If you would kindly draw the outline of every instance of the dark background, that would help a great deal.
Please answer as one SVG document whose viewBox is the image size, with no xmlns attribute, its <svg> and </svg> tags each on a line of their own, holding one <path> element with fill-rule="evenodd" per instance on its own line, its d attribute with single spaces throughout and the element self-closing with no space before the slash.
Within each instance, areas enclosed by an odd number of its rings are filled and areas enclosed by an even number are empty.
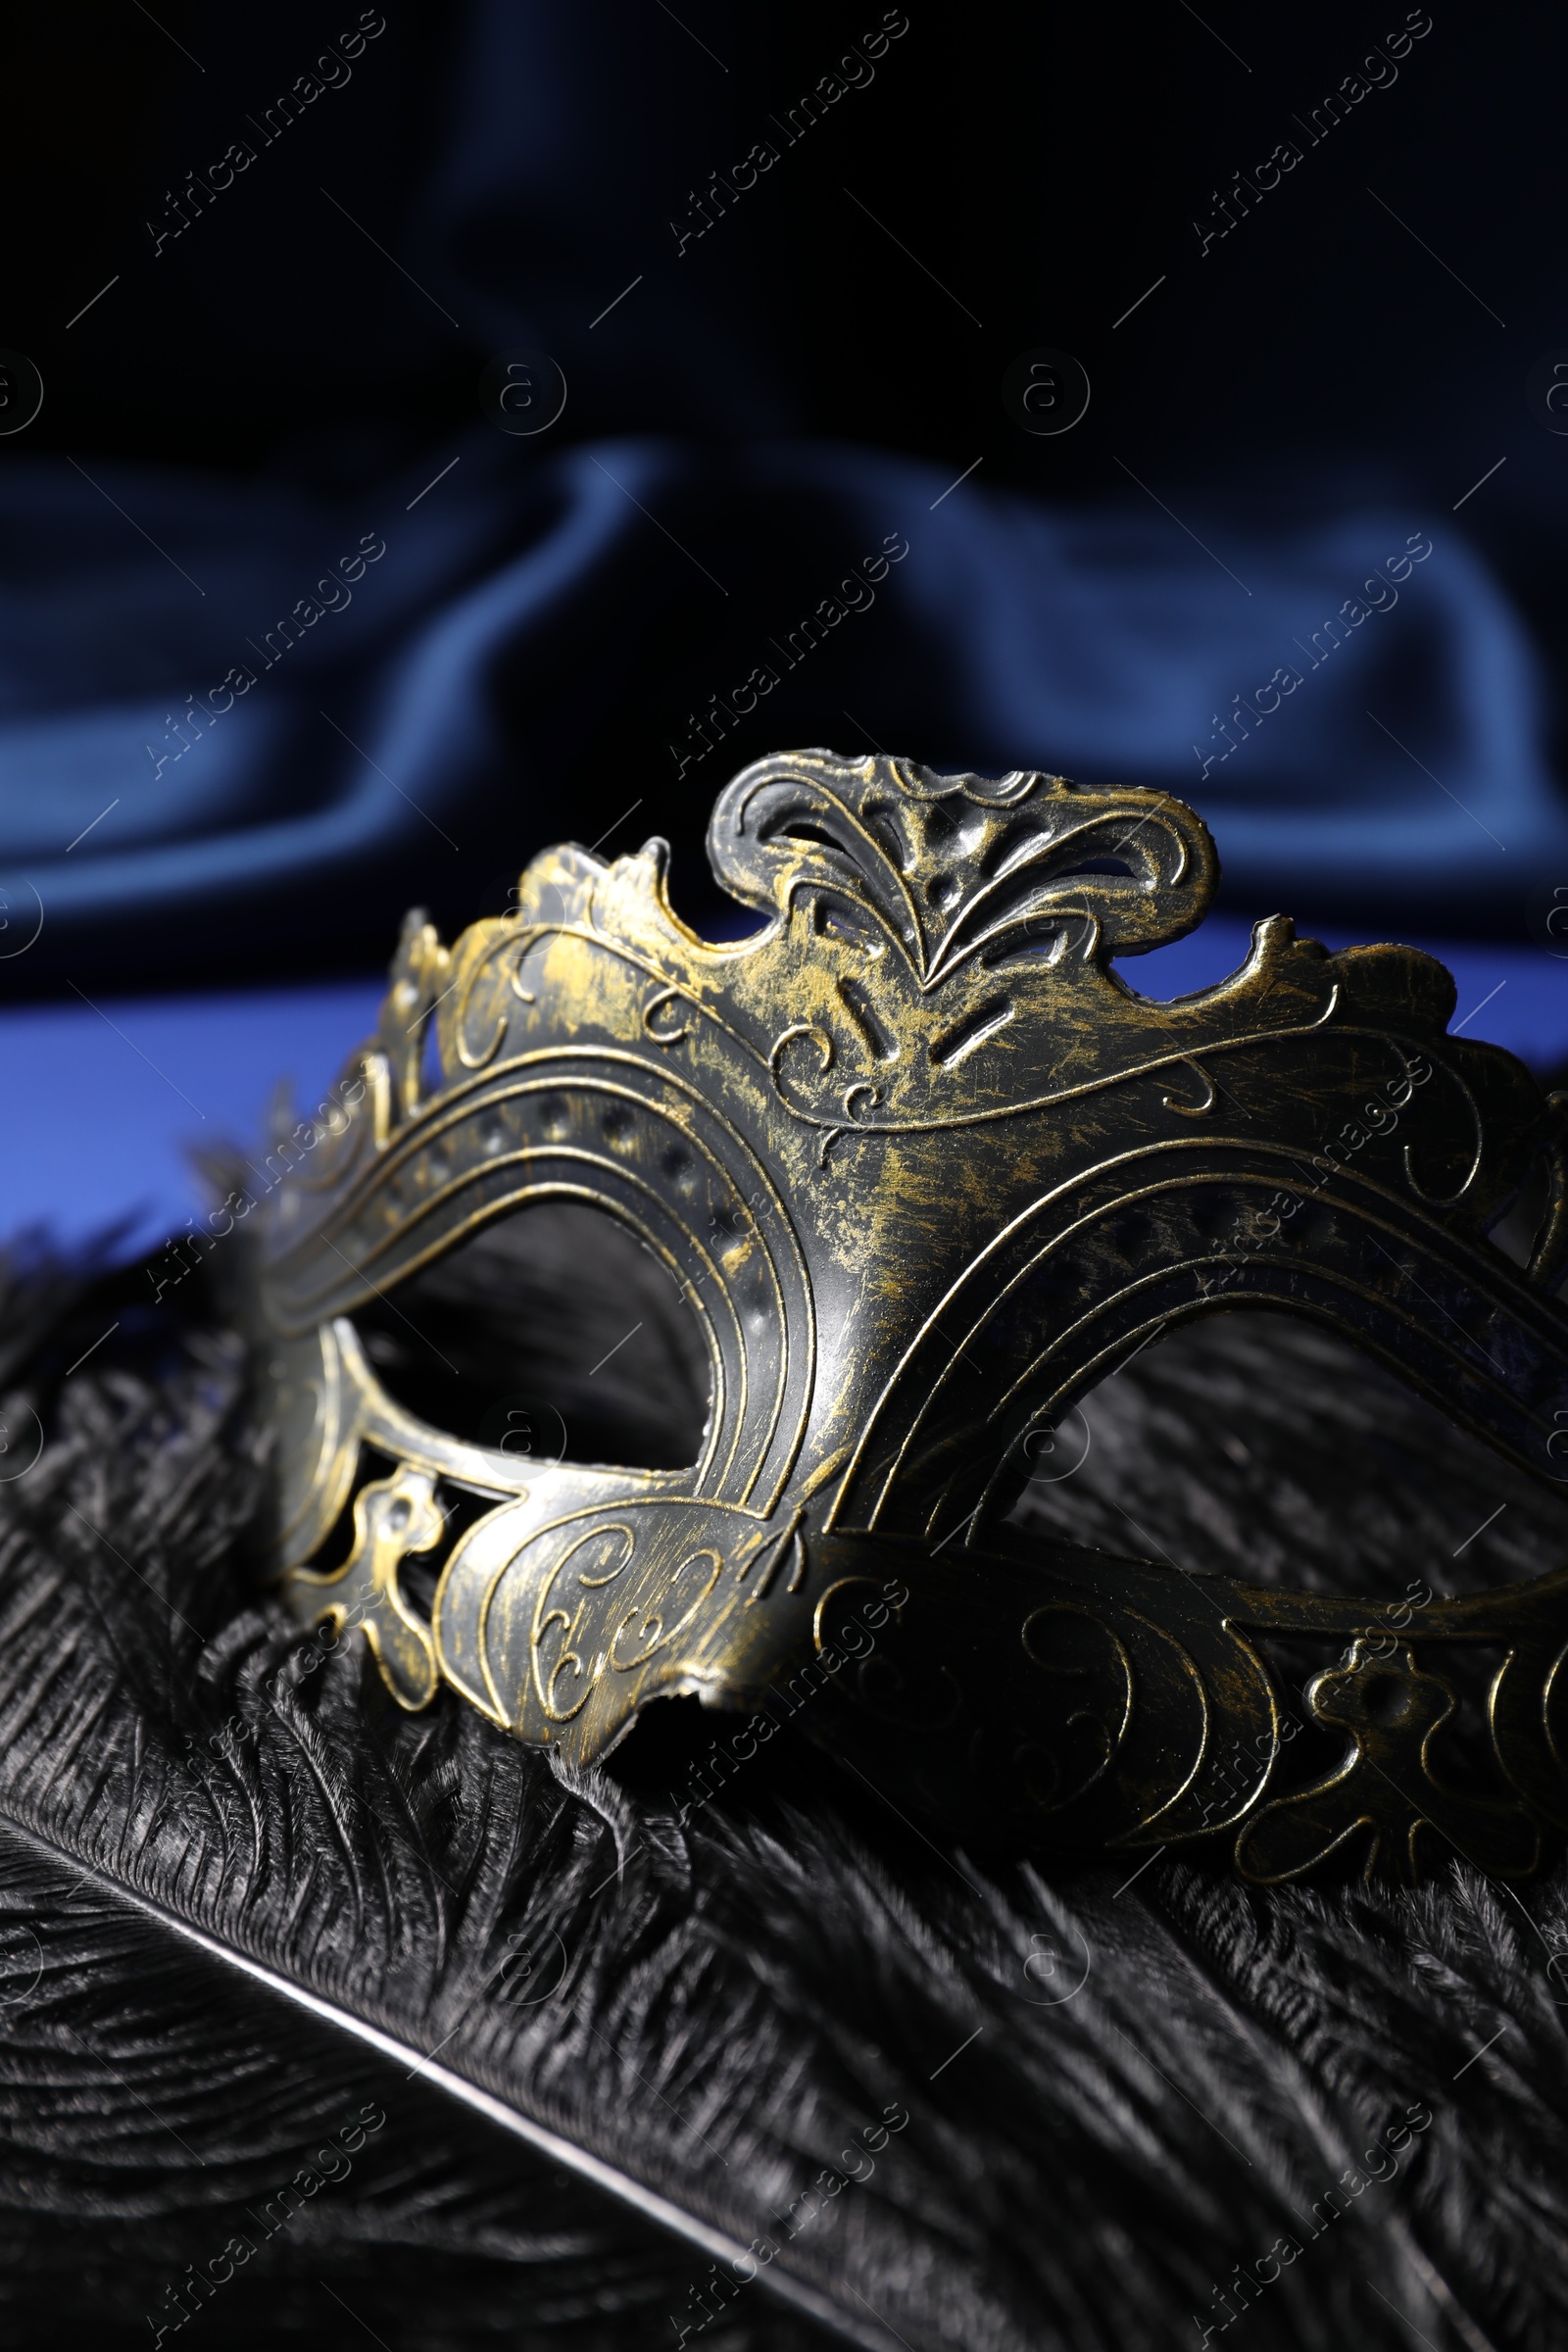
<svg viewBox="0 0 1568 2352">
<path fill-rule="evenodd" d="M 493 537 L 464 553 L 464 576 L 528 533 L 529 485 L 574 445 L 662 435 L 701 477 L 701 498 L 661 519 L 710 571 L 751 559 L 722 609 L 694 567 L 621 571 L 563 610 L 546 766 L 520 791 L 505 746 L 538 715 L 537 670 L 491 670 L 500 736 L 441 817 L 456 853 L 415 833 L 266 884 L 65 909 L 3 978 L 17 992 L 60 989 L 69 970 L 149 986 L 374 965 L 411 896 L 451 927 L 490 904 L 523 856 L 562 832 L 590 842 L 636 796 L 677 848 L 677 895 L 701 912 L 700 838 L 713 789 L 744 759 L 792 739 L 861 751 L 841 720 L 848 703 L 871 737 L 938 764 L 987 764 L 955 718 L 939 645 L 908 623 L 852 682 L 811 678 L 758 711 L 693 784 L 673 780 L 669 744 L 689 709 L 751 662 L 763 616 L 811 601 L 846 542 L 838 501 L 759 492 L 746 467 L 758 445 L 832 443 L 898 453 L 1086 517 L 1152 494 L 1182 514 L 1281 531 L 1368 498 L 1441 519 L 1499 456 L 1508 461 L 1456 519 L 1504 583 L 1548 680 L 1548 744 L 1562 767 L 1560 523 L 1568 447 L 1529 414 L 1526 371 L 1567 333 L 1558 187 L 1566 31 L 1553 13 L 1437 7 L 1430 32 L 1317 148 L 1298 123 L 1407 12 L 1338 4 L 1309 10 L 938 7 L 914 0 L 870 87 L 852 92 L 680 260 L 669 225 L 882 11 L 597 0 L 552 11 L 389 6 L 348 87 L 327 94 L 155 261 L 145 222 L 360 11 L 285 5 L 263 12 L 106 3 L 8 12 L 0 41 L 12 124 L 0 158 L 8 229 L 3 342 L 35 360 L 48 389 L 38 421 L 0 449 L 26 480 L 72 457 L 114 492 L 120 465 L 199 481 L 217 511 L 233 482 L 275 484 L 279 500 L 346 500 L 472 444 L 485 361 L 521 341 L 556 355 L 571 388 L 562 422 L 538 442 L 490 436 Z M 1039 344 L 1075 353 L 1095 388 L 1082 424 L 1052 440 L 1020 432 L 1000 397 L 1007 363 Z M 1525 937 L 1524 872 L 1476 897 L 1446 884 L 1416 908 L 1427 929 Z M 1198 251 L 1217 192 L 1292 137 L 1304 159 L 1230 236 Z M 113 669 L 112 623 L 92 611 L 93 549 L 81 547 L 82 644 L 58 658 Z M 278 811 L 335 789 L 282 757 L 267 788 Z M 170 677 L 182 690 L 207 673 L 171 641 Z M 594 327 L 587 321 L 640 271 L 644 282 Z"/>
<path fill-rule="evenodd" d="M 892 447 L 939 462 L 982 454 L 997 476 L 1054 499 L 1121 492 L 1111 449 L 1136 450 L 1168 485 L 1228 473 L 1248 496 L 1297 493 L 1300 468 L 1395 466 L 1441 495 L 1481 451 L 1533 455 L 1522 393 L 1527 364 L 1568 326 L 1558 233 L 1566 32 L 1550 11 L 1443 10 L 1397 71 L 1201 261 L 1192 221 L 1295 126 L 1407 12 L 1339 4 L 1294 13 L 1213 4 L 1202 23 L 1177 0 L 1136 10 L 915 6 L 868 88 L 851 94 L 677 267 L 667 220 L 689 218 L 688 191 L 727 166 L 883 12 L 878 6 L 730 11 L 691 0 L 680 26 L 652 0 L 616 5 L 554 11 L 560 44 L 540 55 L 581 110 L 560 155 L 559 204 L 464 257 L 501 302 L 528 315 L 567 368 L 574 434 L 802 432 Z M 411 251 L 448 111 L 462 108 L 457 10 L 397 8 L 355 68 L 366 87 L 318 102 L 254 187 L 238 180 L 203 238 L 172 243 L 150 270 L 144 220 L 340 26 L 357 22 L 354 5 L 231 12 L 170 2 L 156 25 L 125 0 L 8 13 L 1 55 L 15 109 L 0 172 L 8 220 L 8 323 L 49 375 L 50 399 L 29 445 L 241 469 L 324 459 L 374 469 L 469 423 L 487 341 L 456 330 L 325 222 L 316 190 L 327 179 L 399 254 Z M 641 328 L 595 350 L 580 315 L 601 256 L 609 299 L 620 261 L 660 272 L 667 317 L 683 271 L 728 349 L 644 352 Z M 1053 442 L 1019 434 L 997 391 L 1007 361 L 1039 341 L 1081 355 L 1096 384 L 1084 426 Z M 1508 322 L 1503 331 L 1367 195 L 1371 182 Z M 129 296 L 65 337 L 63 318 L 117 267 L 135 277 Z M 844 198 L 847 181 L 984 323 L 979 327 Z M 1547 466 L 1530 496 L 1500 492 L 1473 524 L 1524 522 L 1552 485 Z M 1111 320 L 1163 271 L 1168 285 L 1111 339 Z M 536 137 L 519 74 L 517 139 Z"/>
</svg>

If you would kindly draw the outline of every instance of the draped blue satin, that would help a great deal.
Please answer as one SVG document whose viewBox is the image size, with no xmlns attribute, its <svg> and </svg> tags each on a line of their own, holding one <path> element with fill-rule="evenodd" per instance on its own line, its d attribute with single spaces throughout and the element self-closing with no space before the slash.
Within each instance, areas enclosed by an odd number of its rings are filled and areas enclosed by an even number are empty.
<svg viewBox="0 0 1568 2352">
<path fill-rule="evenodd" d="M 171 973 L 170 942 L 194 941 L 178 978 L 308 977 L 344 911 L 374 903 L 353 952 L 373 966 L 403 906 L 429 895 L 466 920 L 483 872 L 512 873 L 545 841 L 615 830 L 609 855 L 665 829 L 695 848 L 699 818 L 740 758 L 796 743 L 900 750 L 943 767 L 1033 767 L 1178 793 L 1201 809 L 1220 843 L 1226 909 L 1417 937 L 1488 930 L 1519 955 L 1472 1034 L 1512 1037 L 1544 1067 L 1568 1048 L 1568 967 L 1531 928 L 1526 900 L 1568 879 L 1568 802 L 1552 771 L 1550 689 L 1516 595 L 1424 464 L 1378 459 L 1262 505 L 1227 483 L 1221 435 L 1175 492 L 1164 476 L 1068 505 L 961 468 L 805 435 L 782 358 L 785 210 L 760 191 L 687 252 L 664 218 L 696 168 L 746 151 L 762 83 L 739 50 L 771 37 L 735 19 L 723 80 L 658 10 L 470 0 L 426 23 L 397 16 L 275 142 L 252 115 L 318 41 L 313 11 L 284 0 L 263 34 L 235 12 L 203 19 L 203 127 L 178 126 L 178 172 L 251 122 L 259 154 L 204 216 L 131 258 L 71 331 L 71 348 L 196 420 L 237 406 L 309 419 L 253 473 L 5 442 L 0 476 L 0 982 L 79 983 L 107 1010 Z M 511 439 L 483 416 L 422 442 L 407 386 L 515 347 L 554 352 L 569 388 L 562 421 L 535 439 Z M 143 1159 L 101 1155 L 68 1202 L 56 1178 L 16 1176 L 3 1219 L 61 1204 L 77 1222 L 145 1194 L 168 1217 L 181 1196 L 166 1151 L 184 1111 L 172 1096 L 158 1113 L 122 1112 Z M 36 1132 L 63 1111 L 72 1037 L 31 1012 L 8 1033 Z M 612 718 L 625 794 L 590 804 L 577 754 Z M 841 107 L 860 125 L 880 122 L 918 27 Z M 259 1101 L 266 1052 L 235 1059 Z"/>
<path fill-rule="evenodd" d="M 496 805 L 498 863 L 574 826 L 552 782 L 552 760 L 596 670 L 628 648 L 595 641 L 599 613 L 690 587 L 685 551 L 723 587 L 752 581 L 772 515 L 802 498 L 825 515 L 818 598 L 842 609 L 814 659 L 838 748 L 860 749 L 843 718 L 873 679 L 885 724 L 891 678 L 940 665 L 941 737 L 980 769 L 1025 764 L 1179 792 L 1209 819 L 1231 892 L 1247 900 L 1342 901 L 1348 888 L 1402 916 L 1450 895 L 1508 909 L 1544 865 L 1568 865 L 1568 815 L 1544 758 L 1542 694 L 1528 639 L 1485 562 L 1454 525 L 1392 502 L 1265 538 L 1206 522 L 1225 568 L 1142 503 L 1068 514 L 971 482 L 948 494 L 937 470 L 873 451 L 784 442 L 710 461 L 702 450 L 667 441 L 604 442 L 534 458 L 483 425 L 348 505 L 267 484 L 222 483 L 100 463 L 91 481 L 51 461 L 0 476 L 0 530 L 9 555 L 0 605 L 0 871 L 22 913 L 29 884 L 59 921 L 141 906 L 162 921 L 227 890 L 261 891 L 388 851 L 435 855 L 475 808 Z M 694 736 L 664 748 L 649 794 L 716 790 L 726 772 L 721 743 Z M 862 607 L 844 609 L 839 576 L 891 536 L 908 548 Z M 752 649 L 784 685 L 787 606 Z M 368 537 L 386 548 L 352 586 L 332 567 Z M 497 717 L 494 683 L 504 666 L 520 722 Z M 305 603 L 318 612 L 288 641 L 273 626 Z M 157 548 L 140 544 L 108 500 L 133 513 Z M 215 714 L 223 679 L 255 680 Z M 734 662 L 710 681 L 721 703 L 738 678 Z M 331 610 L 318 592 L 323 575 L 347 597 Z M 456 459 L 448 475 L 405 512 L 430 475 Z"/>
</svg>

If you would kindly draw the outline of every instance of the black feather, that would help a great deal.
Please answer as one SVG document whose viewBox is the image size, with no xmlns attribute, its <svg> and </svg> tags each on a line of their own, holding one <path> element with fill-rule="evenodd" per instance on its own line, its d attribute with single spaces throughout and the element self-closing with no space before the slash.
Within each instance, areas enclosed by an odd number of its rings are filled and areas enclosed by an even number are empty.
<svg viewBox="0 0 1568 2352">
<path fill-rule="evenodd" d="M 669 1788 L 713 1725 L 691 1701 L 656 1709 L 608 1772 L 566 1782 L 452 1698 L 415 1719 L 391 1705 L 360 1646 L 305 1639 L 250 1582 L 245 1545 L 266 1468 L 244 1431 L 239 1348 L 192 1292 L 182 1317 L 134 1311 L 134 1280 L 101 1275 L 73 1291 L 35 1266 L 9 1305 L 7 1424 L 36 1413 L 48 1445 L 0 1494 L 0 2223 L 10 2342 L 154 2340 L 146 2317 L 361 2106 L 383 2107 L 386 2125 L 183 2324 L 228 2341 L 673 2345 L 710 2304 L 708 2344 L 783 2348 L 838 2335 L 873 2345 L 1150 2347 L 1243 2336 L 1255 2347 L 1558 2345 L 1568 2315 L 1563 2270 L 1568 1916 L 1561 1871 L 1515 1896 L 1465 1873 L 1408 1896 L 1345 1886 L 1260 1893 L 1173 1858 L 1054 1874 L 935 1845 L 885 1796 L 781 1736 L 678 1829 Z M 1076 1478 L 1030 1491 L 1023 1515 L 1119 1548 L 1396 1595 L 1410 1578 L 1502 1581 L 1556 1561 L 1561 1514 L 1350 1353 L 1312 1331 L 1238 1317 L 1151 1348 L 1086 1407 L 1094 1442 Z M 561 1298 L 583 1362 L 624 1329 L 624 1293 L 554 1238 L 536 1279 Z M 514 1336 L 517 1383 L 564 1379 L 558 1322 Z M 724 2299 L 704 2237 L 777 2250 Z M 115 1319 L 122 1328 L 75 1371 L 73 1359 Z M 1301 2249 L 1259 2285 L 1277 2240 Z"/>
</svg>

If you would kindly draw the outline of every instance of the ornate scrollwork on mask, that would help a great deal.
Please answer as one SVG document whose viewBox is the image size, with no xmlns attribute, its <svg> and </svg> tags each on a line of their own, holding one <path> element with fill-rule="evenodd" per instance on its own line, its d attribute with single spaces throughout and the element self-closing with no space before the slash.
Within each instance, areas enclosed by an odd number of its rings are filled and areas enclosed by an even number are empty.
<svg viewBox="0 0 1568 2352">
<path fill-rule="evenodd" d="M 1237 1304 L 1285 1308 L 1338 1328 L 1539 1479 L 1568 1482 L 1568 1316 L 1550 1293 L 1568 1250 L 1565 1107 L 1500 1050 L 1449 1034 L 1453 982 L 1432 957 L 1390 945 L 1332 954 L 1272 916 L 1228 980 L 1169 1004 L 1140 996 L 1111 965 L 1200 923 L 1218 878 L 1207 829 L 1171 796 L 1019 772 L 996 781 L 811 751 L 760 760 L 725 788 L 710 828 L 714 873 L 764 924 L 743 941 L 706 943 L 669 906 L 663 843 L 609 863 L 572 847 L 534 859 L 507 915 L 478 922 L 448 948 L 411 915 L 378 1032 L 356 1055 L 317 1148 L 266 1215 L 253 1291 L 258 1368 L 281 1430 L 274 1563 L 301 1617 L 356 1610 L 401 1704 L 450 1687 L 516 1737 L 587 1761 L 607 1752 L 659 1694 L 798 1708 L 810 1735 L 862 1761 L 898 1749 L 910 1801 L 1059 1852 L 1226 1838 L 1243 1871 L 1275 1880 L 1350 1848 L 1404 1874 L 1437 1839 L 1497 1870 L 1525 1870 L 1568 1807 L 1554 1707 L 1568 1633 L 1568 1579 L 1412 1609 L 1396 1659 L 1372 1658 L 1373 1603 L 1272 1591 L 1020 1538 L 1001 1523 L 1024 1451 L 1097 1381 L 1162 1329 Z M 537 1462 L 432 1428 L 386 1394 L 355 1332 L 355 1313 L 503 1215 L 560 1199 L 589 1202 L 630 1229 L 690 1301 L 702 1325 L 713 1400 L 699 1459 L 689 1472 Z M 1348 1741 L 1339 1765 L 1290 1787 L 1271 1637 L 1335 1634 L 1350 1647 L 1311 1688 L 1315 1728 Z M 1446 1776 L 1445 1643 L 1498 1644 L 1490 1725 L 1497 1786 L 1471 1791 Z M 1487 1233 L 1543 1158 L 1549 1200 L 1531 1267 L 1521 1274 Z M 427 1621 L 399 1573 L 414 1552 L 440 1566 Z M 881 1613 L 863 1650 L 842 1610 L 862 1591 Z M 311 1568 L 351 1509 L 348 1565 Z"/>
</svg>

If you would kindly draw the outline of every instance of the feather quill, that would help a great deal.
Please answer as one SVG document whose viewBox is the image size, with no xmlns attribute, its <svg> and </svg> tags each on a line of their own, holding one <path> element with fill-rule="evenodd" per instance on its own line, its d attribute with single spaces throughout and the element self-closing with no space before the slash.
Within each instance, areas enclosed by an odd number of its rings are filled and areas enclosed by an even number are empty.
<svg viewBox="0 0 1568 2352">
<path fill-rule="evenodd" d="M 0 1501 L 0 2305 L 21 2343 L 59 2341 L 60 2312 L 147 2340 L 171 2285 L 183 2328 L 342 2337 L 341 2302 L 390 2345 L 415 2312 L 422 2345 L 478 2340 L 492 2326 L 543 2344 L 780 2346 L 1149 2347 L 1244 2335 L 1262 2352 L 1407 2344 L 1411 2328 L 1472 2351 L 1562 2340 L 1568 2072 L 1556 1956 L 1568 1948 L 1561 1872 L 1507 1899 L 1465 1872 L 1414 1896 L 1345 1887 L 1257 1893 L 1176 1858 L 1051 1874 L 935 1844 L 878 1788 L 780 1738 L 684 1820 L 670 1792 L 714 1724 L 689 1701 L 669 1705 L 608 1773 L 565 1781 L 457 1703 L 401 1716 L 357 1647 L 304 1637 L 249 1581 L 245 1541 L 265 1468 L 243 1429 L 239 1350 L 206 1301 L 137 1315 L 80 1371 L 66 1370 L 134 1291 L 128 1274 L 11 1309 L 13 1396 L 48 1432 L 40 1459 Z M 1384 1379 L 1310 1331 L 1287 1336 L 1288 1394 L 1268 1389 L 1257 1326 L 1237 1320 L 1152 1348 L 1090 1403 L 1097 1438 L 1080 1478 L 1028 1499 L 1039 1523 L 1125 1549 L 1129 1514 L 1180 1559 L 1397 1592 L 1502 1502 L 1506 1511 L 1470 1572 L 1507 1578 L 1552 1560 L 1561 1516 Z M 374 2144 L 209 2296 L 191 2279 L 350 2113 L 384 2108 Z M 574 1317 L 585 1361 L 625 1311 L 579 1259 L 540 1266 Z"/>
</svg>

